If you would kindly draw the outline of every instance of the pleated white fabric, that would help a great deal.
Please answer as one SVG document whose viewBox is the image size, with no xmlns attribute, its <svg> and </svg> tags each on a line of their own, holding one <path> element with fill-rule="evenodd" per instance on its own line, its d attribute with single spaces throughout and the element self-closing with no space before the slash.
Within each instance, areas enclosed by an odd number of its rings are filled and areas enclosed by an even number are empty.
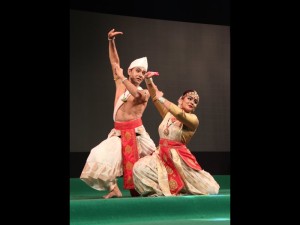
<svg viewBox="0 0 300 225">
<path fill-rule="evenodd" d="M 158 154 L 158 150 L 151 156 L 147 156 L 143 158 L 136 162 L 133 168 L 134 180 L 135 188 L 141 195 L 146 196 L 152 195 L 157 196 L 171 196 L 168 179 L 168 175 L 167 171 Z M 175 149 L 170 149 L 171 153 L 174 164 L 180 174 L 185 186 L 181 191 L 180 194 L 192 194 L 199 195 L 218 194 L 220 187 L 211 174 L 203 170 L 197 171 L 189 167 L 181 158 Z"/>
<path fill-rule="evenodd" d="M 117 181 L 117 177 L 123 176 L 122 151 L 121 140 L 120 135 L 120 131 L 113 128 L 107 138 L 98 145 L 92 149 L 88 157 L 83 170 L 80 177 L 86 184 L 97 190 L 112 190 Z M 152 153 L 156 148 L 154 143 L 145 129 L 143 125 L 142 126 L 135 128 L 136 133 L 141 134 L 136 137 L 137 139 L 137 145 L 140 158 L 146 155 L 152 154 Z"/>
</svg>

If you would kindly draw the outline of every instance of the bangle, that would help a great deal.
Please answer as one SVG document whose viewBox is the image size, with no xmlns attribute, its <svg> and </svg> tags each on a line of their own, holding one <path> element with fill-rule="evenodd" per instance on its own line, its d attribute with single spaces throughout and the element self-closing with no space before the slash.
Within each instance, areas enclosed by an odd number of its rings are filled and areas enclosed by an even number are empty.
<svg viewBox="0 0 300 225">
<path fill-rule="evenodd" d="M 149 84 L 153 82 L 153 79 L 151 78 L 146 78 L 145 80 L 146 84 Z"/>
<path fill-rule="evenodd" d="M 152 99 L 153 102 L 157 101 L 157 97 L 155 95 Z"/>
<path fill-rule="evenodd" d="M 164 103 L 166 99 L 163 97 L 159 97 L 158 100 L 161 104 L 165 104 Z"/>
<path fill-rule="evenodd" d="M 110 41 L 115 39 L 115 37 L 111 38 L 108 37 L 109 42 Z"/>
<path fill-rule="evenodd" d="M 124 78 L 123 80 L 122 78 L 122 83 L 124 83 L 126 79 L 127 81 L 128 79 L 129 78 Z"/>
</svg>

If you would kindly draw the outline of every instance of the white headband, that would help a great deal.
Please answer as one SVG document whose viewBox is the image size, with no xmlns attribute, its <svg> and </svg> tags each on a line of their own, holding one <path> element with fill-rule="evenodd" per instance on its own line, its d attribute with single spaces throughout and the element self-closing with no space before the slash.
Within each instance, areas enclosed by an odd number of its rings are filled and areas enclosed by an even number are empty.
<svg viewBox="0 0 300 225">
<path fill-rule="evenodd" d="M 132 62 L 131 63 L 128 69 L 131 69 L 135 67 L 141 67 L 145 69 L 146 72 L 148 70 L 148 66 L 147 57 L 143 57 L 138 59 L 137 59 Z"/>
</svg>

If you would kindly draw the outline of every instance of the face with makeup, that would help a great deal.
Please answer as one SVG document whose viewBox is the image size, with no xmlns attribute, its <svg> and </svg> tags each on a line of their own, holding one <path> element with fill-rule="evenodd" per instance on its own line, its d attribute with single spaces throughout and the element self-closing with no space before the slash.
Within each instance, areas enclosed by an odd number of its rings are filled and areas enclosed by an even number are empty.
<svg viewBox="0 0 300 225">
<path fill-rule="evenodd" d="M 143 67 L 135 67 L 131 69 L 128 69 L 129 79 L 130 77 L 131 82 L 135 85 L 140 85 L 143 80 L 144 80 L 146 71 Z"/>
<path fill-rule="evenodd" d="M 183 109 L 185 112 L 189 113 L 194 112 L 199 102 L 199 96 L 195 90 L 188 90 L 183 93 L 183 95 L 178 99 L 179 107 Z"/>
</svg>

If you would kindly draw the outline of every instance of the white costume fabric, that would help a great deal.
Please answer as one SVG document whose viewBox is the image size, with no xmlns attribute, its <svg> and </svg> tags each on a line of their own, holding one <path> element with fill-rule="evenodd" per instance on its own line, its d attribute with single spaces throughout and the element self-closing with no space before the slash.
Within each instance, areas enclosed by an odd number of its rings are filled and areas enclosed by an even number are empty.
<svg viewBox="0 0 300 225">
<path fill-rule="evenodd" d="M 133 176 L 135 188 L 142 196 L 171 196 L 170 188 L 168 178 L 168 169 L 164 165 L 160 157 L 159 149 L 151 155 L 141 159 L 134 164 L 133 171 L 134 176 Z M 213 194 L 218 194 L 220 187 L 211 174 L 203 170 L 198 171 L 193 169 L 187 165 L 175 149 L 170 149 L 172 160 L 184 183 L 184 187 L 179 194 L 192 194 L 196 195 Z M 159 127 L 159 134 L 160 138 L 167 138 L 176 141 L 181 142 L 186 139 L 184 136 L 188 136 L 188 131 L 184 130 L 183 126 L 178 121 L 171 126 L 167 126 L 172 113 L 167 113 Z M 168 136 L 164 133 L 165 127 L 169 127 L 169 131 Z M 177 106 L 173 106 L 173 108 L 177 108 Z"/>
<path fill-rule="evenodd" d="M 109 134 L 107 138 L 98 145 L 92 149 L 88 157 L 85 165 L 80 177 L 86 184 L 93 188 L 97 190 L 107 190 L 111 191 L 114 187 L 117 181 L 117 177 L 123 176 L 122 151 L 122 145 L 120 136 L 121 134 L 120 130 L 113 128 Z M 138 152 L 140 158 L 151 154 L 155 151 L 156 147 L 143 125 L 135 128 L 137 142 Z M 125 102 L 121 101 L 121 95 L 116 104 L 113 116 L 115 121 L 115 115 L 118 109 L 118 108 Z"/>
</svg>

